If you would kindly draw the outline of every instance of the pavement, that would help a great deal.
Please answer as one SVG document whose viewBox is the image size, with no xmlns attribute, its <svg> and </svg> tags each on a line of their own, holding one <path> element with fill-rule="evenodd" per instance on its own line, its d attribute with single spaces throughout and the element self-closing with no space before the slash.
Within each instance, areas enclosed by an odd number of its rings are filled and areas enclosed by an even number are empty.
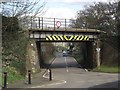
<svg viewBox="0 0 120 90">
<path fill-rule="evenodd" d="M 54 80 L 50 81 L 48 75 L 48 71 L 45 69 L 41 69 L 43 70 L 39 73 L 35 75 L 34 76 L 32 79 L 31 83 L 32 82 L 33 83 L 29 84 L 25 83 L 25 80 L 22 80 L 16 83 L 12 84 L 8 84 L 7 87 L 8 88 L 35 88 L 39 86 L 39 88 L 45 86 L 58 83 L 62 83 L 63 81 L 62 80 L 58 80 L 52 79 Z M 46 76 L 43 75 L 46 74 Z"/>
</svg>

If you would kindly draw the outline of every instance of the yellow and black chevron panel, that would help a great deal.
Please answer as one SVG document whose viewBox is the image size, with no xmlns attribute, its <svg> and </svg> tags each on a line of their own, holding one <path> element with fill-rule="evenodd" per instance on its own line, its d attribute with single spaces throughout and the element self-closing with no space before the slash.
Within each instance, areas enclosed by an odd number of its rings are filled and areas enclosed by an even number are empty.
<svg viewBox="0 0 120 90">
<path fill-rule="evenodd" d="M 78 35 L 74 36 L 67 36 L 65 35 L 61 36 L 57 35 L 49 36 L 50 35 L 46 36 L 46 41 L 89 41 L 89 39 L 90 41 L 89 36 L 85 35 L 86 36 L 76 36 Z"/>
</svg>

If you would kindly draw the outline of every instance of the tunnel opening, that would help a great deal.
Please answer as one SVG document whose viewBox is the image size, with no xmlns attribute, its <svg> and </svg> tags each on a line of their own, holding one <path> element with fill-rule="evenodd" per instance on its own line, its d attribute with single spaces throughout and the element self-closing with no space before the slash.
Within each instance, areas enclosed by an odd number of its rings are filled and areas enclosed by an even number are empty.
<svg viewBox="0 0 120 90">
<path fill-rule="evenodd" d="M 50 43 L 54 46 L 55 48 L 54 47 L 54 52 L 50 53 L 49 53 L 45 51 L 49 48 L 46 48 L 46 50 L 44 45 L 48 42 L 45 42 L 36 41 L 36 42 L 38 53 L 39 62 L 40 68 L 49 68 L 51 64 L 51 61 L 46 63 L 46 61 L 45 54 L 43 53 L 52 54 L 56 57 L 64 57 L 63 59 L 65 59 L 65 57 L 68 59 L 70 58 L 68 57 L 72 57 L 81 65 L 79 66 L 78 65 L 76 66 L 71 62 L 69 62 L 68 66 L 70 67 L 80 67 L 88 69 L 92 69 L 93 67 L 93 43 L 91 42 L 52 42 L 52 44 L 50 41 L 49 44 Z M 66 66 L 62 65 L 64 63 L 62 63 L 55 63 L 54 68 L 63 68 Z M 66 51 L 67 52 L 67 56 L 64 56 L 63 55 L 63 51 Z"/>
<path fill-rule="evenodd" d="M 40 68 L 48 68 L 50 66 L 50 62 L 54 59 L 52 58 L 55 58 L 54 53 L 54 49 L 55 51 L 53 44 L 48 42 L 43 42 L 45 43 L 38 41 L 36 41 L 37 51 L 38 55 L 39 63 Z"/>
<path fill-rule="evenodd" d="M 94 66 L 93 61 L 93 47 L 92 42 L 84 42 L 83 45 L 85 46 L 82 46 L 82 51 L 83 59 L 81 63 L 82 67 L 88 69 L 93 69 L 93 64 Z"/>
<path fill-rule="evenodd" d="M 76 42 L 78 43 L 75 42 L 74 44 L 76 48 L 73 53 L 73 56 L 76 60 L 82 67 L 83 68 L 89 69 L 93 69 L 94 67 L 94 57 L 93 48 L 94 50 L 93 46 L 93 42 Z"/>
</svg>

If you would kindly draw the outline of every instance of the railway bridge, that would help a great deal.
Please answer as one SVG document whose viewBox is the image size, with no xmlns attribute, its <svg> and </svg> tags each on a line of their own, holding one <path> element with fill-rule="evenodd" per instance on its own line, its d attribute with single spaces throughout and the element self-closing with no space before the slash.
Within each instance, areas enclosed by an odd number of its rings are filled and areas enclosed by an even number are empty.
<svg viewBox="0 0 120 90">
<path fill-rule="evenodd" d="M 91 29 L 87 28 L 83 29 L 79 28 L 76 27 L 76 28 L 71 27 L 71 23 L 72 19 L 67 19 L 51 18 L 47 18 L 39 17 L 37 18 L 31 18 L 31 23 L 29 25 L 29 36 L 30 40 L 34 40 L 36 43 L 39 59 L 39 61 L 42 61 L 41 54 L 42 50 L 41 45 L 42 42 L 73 42 L 71 43 L 76 42 L 82 42 L 86 43 L 87 49 L 87 55 L 88 53 L 87 60 L 88 58 L 90 62 L 87 63 L 89 63 L 95 61 L 96 63 L 96 65 L 99 69 L 100 65 L 100 44 L 99 46 L 100 41 L 99 36 L 102 34 L 100 33 L 105 33 L 101 31 L 96 29 Z M 96 50 L 94 51 L 93 52 L 93 47 Z"/>
</svg>

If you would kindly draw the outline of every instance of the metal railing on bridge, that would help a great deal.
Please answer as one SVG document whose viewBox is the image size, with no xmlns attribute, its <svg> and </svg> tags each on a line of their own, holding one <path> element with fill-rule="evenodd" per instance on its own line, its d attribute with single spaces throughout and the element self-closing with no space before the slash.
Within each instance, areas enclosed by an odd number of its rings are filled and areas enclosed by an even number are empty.
<svg viewBox="0 0 120 90">
<path fill-rule="evenodd" d="M 92 40 L 97 39 L 98 35 L 100 34 L 100 30 L 94 29 L 86 29 L 88 28 L 83 29 L 77 28 L 78 27 L 74 28 L 72 26 L 72 22 L 73 22 L 77 21 L 72 19 L 67 19 L 51 18 L 45 18 L 41 17 L 33 18 L 31 16 L 31 23 L 29 23 L 29 37 L 34 39 L 38 39 L 40 41 L 94 41 Z"/>
<path fill-rule="evenodd" d="M 39 30 L 44 30 L 48 31 L 46 30 L 53 31 L 80 31 L 85 33 L 86 32 L 95 32 L 93 33 L 97 32 L 97 33 L 102 31 L 95 29 L 91 29 L 87 28 L 87 23 L 85 27 L 86 28 L 80 28 L 80 26 L 75 26 L 74 24 L 77 22 L 76 19 L 67 19 L 53 18 L 38 17 L 29 17 L 28 20 L 27 18 L 25 22 L 23 19 L 22 23 L 22 27 L 26 28 L 30 30 L 36 30 L 34 29 Z"/>
<path fill-rule="evenodd" d="M 100 30 L 94 29 L 88 29 L 87 27 L 87 23 L 86 26 L 84 29 L 82 29 L 78 26 L 74 26 L 74 24 L 77 22 L 76 19 L 67 19 L 53 18 L 38 17 L 32 17 L 31 16 L 30 21 L 27 26 L 28 26 L 29 29 L 34 30 L 32 29 L 43 30 L 58 31 L 80 31 L 85 33 L 86 32 L 95 32 L 93 33 L 98 32 L 102 32 Z"/>
<path fill-rule="evenodd" d="M 66 19 L 52 18 L 45 18 L 41 17 L 33 18 L 31 16 L 31 21 L 29 22 L 31 22 L 29 26 L 30 26 L 30 29 L 35 29 L 48 30 L 66 30 L 71 28 L 71 21 L 72 23 L 73 19 Z"/>
</svg>

